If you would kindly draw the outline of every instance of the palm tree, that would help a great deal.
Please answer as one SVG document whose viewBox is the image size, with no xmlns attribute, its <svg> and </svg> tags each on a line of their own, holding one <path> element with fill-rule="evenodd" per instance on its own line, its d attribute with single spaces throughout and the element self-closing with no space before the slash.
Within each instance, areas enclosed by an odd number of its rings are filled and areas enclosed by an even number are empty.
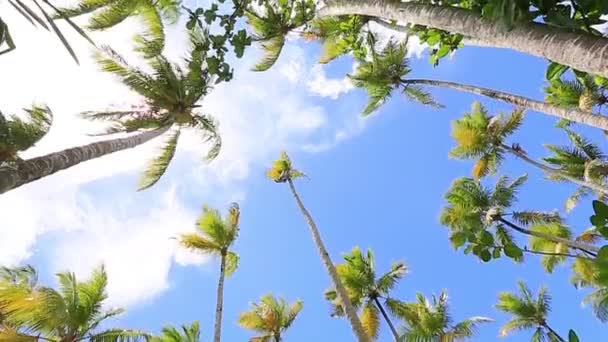
<svg viewBox="0 0 608 342">
<path fill-rule="evenodd" d="M 86 281 L 78 281 L 73 273 L 66 272 L 56 274 L 60 284 L 59 290 L 41 286 L 33 288 L 25 286 L 0 284 L 0 311 L 4 312 L 11 325 L 5 325 L 0 328 L 0 340 L 19 341 L 40 340 L 62 342 L 93 341 L 138 341 L 148 337 L 149 335 L 140 331 L 112 328 L 104 330 L 98 330 L 99 325 L 111 318 L 120 314 L 125 311 L 121 309 L 103 310 L 103 303 L 107 297 L 106 292 L 107 276 L 103 266 L 94 271 L 90 279 Z"/>
<path fill-rule="evenodd" d="M 364 257 L 359 247 L 355 247 L 350 253 L 343 256 L 345 262 L 341 264 L 336 265 L 336 269 L 349 295 L 349 299 L 356 308 L 363 307 L 360 317 L 361 321 L 366 332 L 372 339 L 377 339 L 379 332 L 379 314 L 380 312 L 390 329 L 396 341 L 399 340 L 399 335 L 381 302 L 380 299 L 389 300 L 389 292 L 396 286 L 398 281 L 407 273 L 407 266 L 402 262 L 393 263 L 390 270 L 377 278 L 375 273 L 373 252 L 369 249 Z M 326 298 L 332 303 L 332 316 L 344 316 L 344 309 L 342 304 L 338 298 L 335 289 L 332 288 L 325 293 Z"/>
<path fill-rule="evenodd" d="M 148 341 L 153 342 L 200 342 L 200 329 L 198 321 L 194 321 L 190 326 L 185 325 L 181 325 L 180 330 L 172 326 L 167 326 L 162 328 L 161 335 L 153 337 Z"/>
<path fill-rule="evenodd" d="M 431 302 L 420 293 L 417 293 L 417 301 L 412 303 L 407 303 L 394 300 L 389 301 L 389 306 L 396 316 L 402 319 L 405 324 L 405 333 L 401 336 L 399 341 L 408 342 L 449 342 L 462 341 L 473 336 L 479 324 L 491 322 L 492 319 L 485 317 L 475 316 L 454 324 L 449 313 L 447 292 L 441 292 L 438 298 L 433 295 Z"/>
<path fill-rule="evenodd" d="M 608 165 L 608 159 L 596 144 L 569 129 L 565 129 L 572 146 L 567 146 L 545 145 L 553 154 L 542 159 L 556 168 L 561 172 L 577 179 L 582 179 L 587 182 L 607 187 Z M 581 199 L 590 195 L 596 194 L 599 199 L 606 199 L 605 193 L 591 190 L 586 187 L 579 187 L 575 191 L 567 200 L 565 206 L 567 212 L 571 211 Z M 556 175 L 548 178 L 555 181 L 561 181 L 564 179 Z"/>
<path fill-rule="evenodd" d="M 558 78 L 550 81 L 548 86 L 544 89 L 547 94 L 546 98 L 546 102 L 566 108 L 577 108 L 583 111 L 590 112 L 597 106 L 605 105 L 608 101 L 606 94 L 606 88 L 597 84 L 596 80 L 591 76 L 587 75 L 584 77 L 578 77 L 573 80 L 565 80 Z"/>
<path fill-rule="evenodd" d="M 517 25 L 510 30 L 505 30 L 503 24 L 499 21 L 493 21 L 482 18 L 478 13 L 460 8 L 448 6 L 438 6 L 426 3 L 408 2 L 375 1 L 369 0 L 363 1 L 337 0 L 320 9 L 316 13 L 318 17 L 353 15 L 360 15 L 430 27 L 469 37 L 481 42 L 485 45 L 501 48 L 507 48 L 550 60 L 577 70 L 606 77 L 608 77 L 608 50 L 603 48 L 608 44 L 608 39 L 577 31 L 570 31 L 539 23 L 524 23 Z"/>
<path fill-rule="evenodd" d="M 593 291 L 584 297 L 583 304 L 589 304 L 593 310 L 598 319 L 603 322 L 608 322 L 608 289 L 600 276 L 600 268 L 594 260 L 587 260 L 578 258 L 572 264 L 572 271 L 573 275 L 570 280 L 576 288 L 583 288 L 588 287 L 593 289 Z"/>
<path fill-rule="evenodd" d="M 286 153 L 282 152 L 280 158 L 274 161 L 273 166 L 267 171 L 267 177 L 277 183 L 287 183 L 296 202 L 308 225 L 322 262 L 337 292 L 337 296 L 343 305 L 345 314 L 358 341 L 362 342 L 366 342 L 370 340 L 361 322 L 353 305 L 350 301 L 347 290 L 342 282 L 323 242 L 318 229 L 310 212 L 306 209 L 295 188 L 293 180 L 305 176 L 303 172 L 293 168 L 290 159 Z"/>
<path fill-rule="evenodd" d="M 265 71 L 272 67 L 279 57 L 286 40 L 286 35 L 291 31 L 303 25 L 314 18 L 314 7 L 311 1 L 299 0 L 288 0 L 274 3 L 265 2 L 261 10 L 257 11 L 251 9 L 246 12 L 246 16 L 250 27 L 253 31 L 253 40 L 260 42 L 265 53 L 261 61 L 253 67 L 252 71 Z"/>
<path fill-rule="evenodd" d="M 13 165 L 21 160 L 18 155 L 18 152 L 25 151 L 33 146 L 48 133 L 52 122 L 52 111 L 46 106 L 35 105 L 31 108 L 25 110 L 29 120 L 24 120 L 14 115 L 11 116 L 7 119 L 0 111 L 0 167 L 4 164 Z"/>
<path fill-rule="evenodd" d="M 404 95 L 409 99 L 428 105 L 442 107 L 420 85 L 432 86 L 452 89 L 476 94 L 524 108 L 554 116 L 565 120 L 577 122 L 606 130 L 608 126 L 608 119 L 602 116 L 594 114 L 589 110 L 584 110 L 535 100 L 521 96 L 496 90 L 458 83 L 438 80 L 422 79 L 407 79 L 406 77 L 411 71 L 406 55 L 407 55 L 406 44 L 396 44 L 390 41 L 380 52 L 376 52 L 371 46 L 371 59 L 365 59 L 361 60 L 355 73 L 349 76 L 355 86 L 367 90 L 370 99 L 367 106 L 363 111 L 363 115 L 369 115 L 388 99 L 394 91 L 401 89 Z"/>
<path fill-rule="evenodd" d="M 82 0 L 70 7 L 60 8 L 54 19 L 68 19 L 92 13 L 89 19 L 88 30 L 104 30 L 119 24 L 129 17 L 139 17 L 146 28 L 145 33 L 136 36 L 137 49 L 144 53 L 145 57 L 153 57 L 161 53 L 164 47 L 165 40 L 163 18 L 170 23 L 175 23 L 179 17 L 181 1 L 177 0 Z"/>
<path fill-rule="evenodd" d="M 504 118 L 502 114 L 493 117 L 489 116 L 488 111 L 478 102 L 474 102 L 471 108 L 471 112 L 466 114 L 460 119 L 454 121 L 452 127 L 452 136 L 458 145 L 450 152 L 450 156 L 460 159 L 477 159 L 473 169 L 474 177 L 479 178 L 495 172 L 503 159 L 505 151 L 544 171 L 552 177 L 569 181 L 580 186 L 604 193 L 608 193 L 608 188 L 602 185 L 568 173 L 533 160 L 529 157 L 519 144 L 508 145 L 505 140 L 521 126 L 524 116 L 522 110 L 516 110 Z"/>
<path fill-rule="evenodd" d="M 219 211 L 205 206 L 201 215 L 195 224 L 199 232 L 180 235 L 178 239 L 181 245 L 191 250 L 205 254 L 220 256 L 220 271 L 217 292 L 216 313 L 214 329 L 214 342 L 220 342 L 223 306 L 223 300 L 224 280 L 226 276 L 232 275 L 238 266 L 239 256 L 230 249 L 238 237 L 239 227 L 239 220 L 240 212 L 238 204 L 233 203 L 229 209 L 225 218 L 222 217 Z"/>
<path fill-rule="evenodd" d="M 22 287 L 30 290 L 36 288 L 38 278 L 37 271 L 32 266 L 28 265 L 27 266 L 11 268 L 9 267 L 0 267 L 0 287 L 6 286 L 15 287 Z M 0 331 L 8 327 L 15 329 L 18 328 L 9 321 L 6 320 L 6 314 L 0 310 Z"/>
<path fill-rule="evenodd" d="M 251 310 L 243 313 L 239 317 L 239 325 L 244 328 L 249 329 L 261 334 L 262 335 L 251 338 L 249 342 L 280 342 L 285 331 L 292 325 L 303 306 L 303 301 L 298 300 L 293 303 L 289 304 L 283 299 L 277 299 L 271 294 L 267 294 L 261 298 L 260 303 L 252 303 Z"/>
<path fill-rule="evenodd" d="M 211 116 L 194 113 L 195 109 L 201 106 L 197 104 L 211 89 L 214 79 L 206 70 L 205 56 L 201 49 L 206 40 L 205 33 L 191 32 L 190 39 L 192 47 L 185 72 L 179 65 L 170 63 L 164 56 L 158 56 L 148 61 L 153 73 L 149 74 L 131 66 L 111 49 L 107 49 L 107 54 L 97 54 L 97 59 L 103 70 L 117 76 L 124 84 L 144 98 L 146 104 L 121 111 L 98 111 L 82 113 L 87 118 L 93 120 L 104 120 L 114 122 L 106 134 L 141 132 L 127 137 L 101 141 L 82 146 L 72 148 L 27 160 L 19 164 L 17 169 L 4 167 L 0 167 L 0 194 L 85 161 L 140 145 L 173 129 L 159 156 L 153 159 L 141 179 L 139 189 L 143 190 L 155 184 L 165 172 L 174 155 L 180 133 L 182 128 L 191 128 L 201 134 L 204 142 L 211 142 L 211 147 L 207 156 L 208 161 L 213 159 L 220 153 L 221 141 L 216 124 Z"/>
<path fill-rule="evenodd" d="M 535 329 L 532 341 L 544 341 L 545 338 L 552 342 L 565 342 L 565 340 L 554 330 L 548 325 L 547 318 L 550 311 L 551 297 L 546 288 L 542 286 L 535 297 L 526 285 L 520 281 L 518 285 L 520 296 L 509 292 L 503 292 L 499 294 L 499 300 L 496 308 L 502 311 L 513 315 L 513 319 L 504 324 L 500 331 L 500 336 L 505 336 L 512 331 L 519 330 Z"/>
<path fill-rule="evenodd" d="M 599 248 L 590 243 L 570 239 L 571 234 L 568 228 L 563 224 L 560 216 L 554 212 L 550 213 L 535 211 L 516 211 L 511 208 L 516 201 L 516 193 L 527 177 L 523 176 L 511 181 L 506 177 L 500 177 L 493 189 L 486 188 L 477 180 L 466 178 L 457 179 L 445 195 L 447 205 L 443 208 L 440 218 L 441 223 L 451 230 L 450 239 L 454 247 L 458 248 L 466 244 L 465 253 L 471 252 L 485 262 L 498 257 L 503 253 L 516 261 L 521 260 L 523 252 L 537 252 L 557 257 L 566 256 L 573 257 L 596 256 Z M 516 232 L 534 238 L 529 241 L 531 249 L 519 247 L 510 232 Z M 583 254 L 565 254 L 570 249 Z M 547 263 L 555 262 L 563 259 L 557 259 Z M 546 251 L 551 247 L 553 252 Z"/>
</svg>

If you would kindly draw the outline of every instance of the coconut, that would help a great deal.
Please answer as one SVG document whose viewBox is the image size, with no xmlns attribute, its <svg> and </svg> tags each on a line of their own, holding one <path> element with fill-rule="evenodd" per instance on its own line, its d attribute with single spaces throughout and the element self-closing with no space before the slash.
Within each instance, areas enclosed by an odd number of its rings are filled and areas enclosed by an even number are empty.
<svg viewBox="0 0 608 342">
<path fill-rule="evenodd" d="M 597 98 L 596 94 L 590 91 L 586 91 L 580 96 L 579 101 L 579 108 L 584 111 L 592 111 L 593 107 L 597 104 Z"/>
</svg>

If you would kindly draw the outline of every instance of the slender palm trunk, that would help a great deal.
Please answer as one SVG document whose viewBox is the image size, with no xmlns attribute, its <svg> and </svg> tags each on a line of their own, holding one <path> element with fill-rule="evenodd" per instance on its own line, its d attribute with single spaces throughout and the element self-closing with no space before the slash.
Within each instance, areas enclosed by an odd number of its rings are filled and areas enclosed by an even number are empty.
<svg viewBox="0 0 608 342">
<path fill-rule="evenodd" d="M 584 243 L 563 238 L 552 235 L 534 231 L 530 230 L 520 227 L 509 221 L 503 218 L 499 218 L 498 221 L 504 224 L 510 228 L 521 233 L 526 235 L 538 237 L 543 239 L 557 243 L 561 243 L 571 248 L 577 249 L 587 253 L 590 255 L 595 256 L 599 250 L 599 248 L 595 246 Z"/>
<path fill-rule="evenodd" d="M 566 342 L 560 335 L 547 324 L 545 324 L 544 327 L 556 338 L 561 342 Z"/>
<path fill-rule="evenodd" d="M 125 138 L 120 138 L 96 142 L 82 146 L 66 149 L 65 150 L 26 160 L 18 164 L 16 168 L 5 166 L 0 167 L 0 194 L 37 180 L 60 171 L 76 165 L 82 162 L 101 157 L 111 153 L 135 147 L 163 134 L 171 127 L 169 125 L 155 130 L 145 132 Z"/>
<path fill-rule="evenodd" d="M 578 185 L 584 187 L 594 190 L 601 194 L 608 194 L 608 188 L 598 184 L 591 182 L 586 181 L 569 175 L 561 171 L 561 170 L 550 167 L 542 163 L 538 162 L 531 158 L 527 156 L 525 152 L 522 151 L 503 144 L 502 147 L 510 153 L 530 164 L 535 166 L 549 174 L 562 178 L 570 182 Z"/>
<path fill-rule="evenodd" d="M 340 300 L 343 305 L 346 316 L 349 321 L 353 331 L 359 342 L 369 342 L 370 340 L 363 327 L 355 309 L 350 300 L 346 289 L 341 281 L 325 247 L 317 227 L 311 215 L 305 207 L 296 191 L 293 181 L 289 177 L 288 182 L 291 192 L 311 231 L 313 239 L 321 258 L 322 262 L 326 269 L 336 289 L 336 291 Z"/>
<path fill-rule="evenodd" d="M 583 71 L 608 77 L 608 39 L 581 32 L 572 32 L 538 23 L 527 23 L 518 25 L 511 30 L 506 30 L 500 22 L 481 18 L 479 14 L 469 10 L 446 6 L 437 6 L 413 2 L 390 3 L 382 0 L 331 0 L 328 5 L 320 9 L 317 13 L 318 17 L 346 15 L 362 15 L 375 17 L 431 27 L 473 38 L 494 47 L 511 49 L 553 61 Z"/>
<path fill-rule="evenodd" d="M 377 297 L 373 297 L 374 302 L 379 309 L 381 313 L 389 327 L 393 335 L 396 342 L 399 341 L 399 335 L 395 328 L 395 327 L 384 309 Z"/>
<path fill-rule="evenodd" d="M 220 264 L 220 272 L 217 290 L 217 295 L 216 308 L 214 330 L 214 335 L 213 342 L 221 342 L 221 326 L 222 322 L 223 302 L 223 292 L 225 275 L 226 263 L 226 253 L 222 252 Z"/>
<path fill-rule="evenodd" d="M 604 130 L 608 130 L 608 117 L 583 111 L 576 108 L 565 108 L 528 98 L 492 89 L 446 81 L 422 79 L 403 79 L 402 84 L 421 84 L 454 89 L 484 96 L 507 103 L 560 118 L 594 127 Z"/>
</svg>

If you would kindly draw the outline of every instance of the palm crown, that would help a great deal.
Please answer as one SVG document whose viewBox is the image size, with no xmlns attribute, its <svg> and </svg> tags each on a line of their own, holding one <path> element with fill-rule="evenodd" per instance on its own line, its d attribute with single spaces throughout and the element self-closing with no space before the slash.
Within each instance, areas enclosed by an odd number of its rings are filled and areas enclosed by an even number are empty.
<svg viewBox="0 0 608 342">
<path fill-rule="evenodd" d="M 238 236 L 239 228 L 239 218 L 240 212 L 237 204 L 233 203 L 229 210 L 225 218 L 223 218 L 218 210 L 205 206 L 201 215 L 196 223 L 197 233 L 182 234 L 179 238 L 180 244 L 185 247 L 194 251 L 201 252 L 206 254 L 222 256 L 226 256 L 226 271 L 228 275 L 232 274 L 236 269 L 238 265 L 238 255 L 229 250 Z"/>
<path fill-rule="evenodd" d="M 419 87 L 404 82 L 404 77 L 411 72 L 408 61 L 406 58 L 407 52 L 406 44 L 397 44 L 391 41 L 385 46 L 381 52 L 376 52 L 372 49 L 371 60 L 362 60 L 358 66 L 356 72 L 349 76 L 355 87 L 362 88 L 368 92 L 369 100 L 368 104 L 364 110 L 362 115 L 368 115 L 380 107 L 391 95 L 394 90 L 403 87 L 403 94 L 408 98 L 426 105 L 439 106 L 439 104 L 426 92 Z"/>
<path fill-rule="evenodd" d="M 131 132 L 146 129 L 174 128 L 172 133 L 162 149 L 160 155 L 151 161 L 140 182 L 140 189 L 145 189 L 155 184 L 165 172 L 175 153 L 180 133 L 182 128 L 192 128 L 202 135 L 203 140 L 212 144 L 206 158 L 211 160 L 218 156 L 221 146 L 221 139 L 217 130 L 217 125 L 210 115 L 194 113 L 194 109 L 201 106 L 197 104 L 210 90 L 214 80 L 204 68 L 206 67 L 203 45 L 206 41 L 203 33 L 194 31 L 190 33 L 191 49 L 190 55 L 186 62 L 188 68 L 184 71 L 180 65 L 171 63 L 161 55 L 151 58 L 148 63 L 153 73 L 147 73 L 130 65 L 114 51 L 107 49 L 107 54 L 98 54 L 97 59 L 103 70 L 119 77 L 124 84 L 144 98 L 145 105 L 122 111 L 87 112 L 82 114 L 87 118 L 93 120 L 105 120 L 114 123 L 106 133 Z"/>
<path fill-rule="evenodd" d="M 165 43 L 163 19 L 171 23 L 177 21 L 179 14 L 179 10 L 181 1 L 176 0 L 80 0 L 75 6 L 58 9 L 60 13 L 55 16 L 58 19 L 71 18 L 87 14 L 92 13 L 89 19 L 88 29 L 95 30 L 103 30 L 119 24 L 129 17 L 134 16 L 140 18 L 146 28 L 145 33 L 136 36 L 135 39 L 138 44 L 137 49 L 145 53 L 146 57 L 152 57 L 161 53 Z"/>
<path fill-rule="evenodd" d="M 363 307 L 360 316 L 361 321 L 368 335 L 375 339 L 379 336 L 379 310 L 381 310 L 379 299 L 389 300 L 389 292 L 396 286 L 398 282 L 407 272 L 407 266 L 402 262 L 393 263 L 390 270 L 377 278 L 374 265 L 374 258 L 373 253 L 369 248 L 365 256 L 357 246 L 350 253 L 343 256 L 345 262 L 341 264 L 336 265 L 336 270 L 348 293 L 350 301 L 356 308 Z M 344 316 L 344 310 L 335 290 L 331 289 L 325 292 L 326 299 L 330 301 L 332 305 L 332 316 Z"/>
<path fill-rule="evenodd" d="M 509 209 L 515 204 L 518 188 L 526 181 L 526 175 L 511 181 L 506 177 L 501 177 L 496 183 L 493 189 L 486 188 L 477 180 L 469 178 L 461 178 L 455 181 L 444 197 L 448 204 L 443 208 L 440 218 L 441 223 L 451 229 L 450 239 L 455 249 L 465 245 L 465 253 L 471 252 L 484 261 L 488 261 L 495 257 L 499 257 L 502 253 L 515 260 L 522 260 L 522 248 L 517 245 L 512 235 L 511 229 L 531 236 L 529 243 L 532 250 L 547 252 L 556 252 L 561 253 L 568 250 L 567 246 L 534 236 L 532 234 L 539 233 L 569 239 L 571 234 L 568 228 L 562 224 L 560 216 L 554 212 L 547 212 L 514 210 Z M 558 261 L 564 261 L 563 257 L 557 256 L 546 256 L 541 260 L 550 272 Z M 529 230 L 518 227 L 516 223 L 529 228 Z"/>
<path fill-rule="evenodd" d="M 458 145 L 450 151 L 450 156 L 459 159 L 477 159 L 473 168 L 473 177 L 478 178 L 495 173 L 497 169 L 504 157 L 505 145 L 505 140 L 520 127 L 524 118 L 522 110 L 516 110 L 504 118 L 502 114 L 494 117 L 489 116 L 487 110 L 478 102 L 474 102 L 469 113 L 465 114 L 463 118 L 456 120 L 452 123 L 452 136 Z"/>
<path fill-rule="evenodd" d="M 504 292 L 499 294 L 499 300 L 496 308 L 500 310 L 513 315 L 513 319 L 504 324 L 500 331 L 500 336 L 505 336 L 512 331 L 517 330 L 535 329 L 532 341 L 544 341 L 545 338 L 552 342 L 557 342 L 564 341 L 547 323 L 547 317 L 550 311 L 551 296 L 545 287 L 541 287 L 535 297 L 523 282 L 518 282 L 518 286 L 520 294 L 519 296 L 509 292 Z"/>
<path fill-rule="evenodd" d="M 0 111 L 0 166 L 4 163 L 12 163 L 19 160 L 18 153 L 30 148 L 46 135 L 50 128 L 52 120 L 52 114 L 49 107 L 36 105 L 29 109 L 25 109 L 27 115 L 29 119 L 28 121 L 22 119 L 14 115 L 7 119 Z"/>
<path fill-rule="evenodd" d="M 292 325 L 303 306 L 301 299 L 289 304 L 283 299 L 277 299 L 271 294 L 267 294 L 261 298 L 260 303 L 253 303 L 250 310 L 241 314 L 239 318 L 239 325 L 243 327 L 260 333 L 262 335 L 251 338 L 249 342 L 268 342 L 272 341 L 277 342 L 281 341 L 283 333 Z"/>
<path fill-rule="evenodd" d="M 262 48 L 265 54 L 261 61 L 253 67 L 253 71 L 265 71 L 272 67 L 278 59 L 286 40 L 286 35 L 292 30 L 305 24 L 314 17 L 314 2 L 311 0 L 288 0 L 272 3 L 266 1 L 260 11 L 249 10 L 246 14 L 250 28 L 253 30 L 253 40 L 262 42 Z"/>
<path fill-rule="evenodd" d="M 161 335 L 153 337 L 148 341 L 153 342 L 200 342 L 200 329 L 198 321 L 194 321 L 190 326 L 183 325 L 178 329 L 172 326 L 167 326 L 162 328 Z"/>
<path fill-rule="evenodd" d="M 411 303 L 391 302 L 392 311 L 405 322 L 405 332 L 399 340 L 405 342 L 432 342 L 436 341 L 445 342 L 461 341 L 473 336 L 479 324 L 483 323 L 492 322 L 490 318 L 475 316 L 454 324 L 450 315 L 449 310 L 447 293 L 442 292 L 437 299 L 434 295 L 430 301 L 426 298 L 421 293 L 417 293 L 417 300 Z"/>
<path fill-rule="evenodd" d="M 596 184 L 605 185 L 608 174 L 608 161 L 606 157 L 599 147 L 587 139 L 569 129 L 565 129 L 572 146 L 565 146 L 547 145 L 546 147 L 552 152 L 551 156 L 542 159 L 569 176 L 595 183 Z M 566 211 L 572 210 L 581 199 L 595 193 L 590 189 L 582 186 L 577 188 L 573 194 L 566 201 Z M 595 192 L 600 199 L 605 199 L 607 194 Z M 556 175 L 548 178 L 556 181 L 560 181 L 563 179 Z"/>
<path fill-rule="evenodd" d="M 59 290 L 46 287 L 37 287 L 33 288 L 19 284 L 4 283 L 0 281 L 0 309 L 11 324 L 0 327 L 0 340 L 36 340 L 40 336 L 49 341 L 69 341 L 73 342 L 86 340 L 93 341 L 135 341 L 148 336 L 140 331 L 117 329 L 98 330 L 99 325 L 105 321 L 122 313 L 122 309 L 102 310 L 103 303 L 106 298 L 107 274 L 102 266 L 94 271 L 89 281 L 78 281 L 73 273 L 62 273 L 56 274 L 60 284 Z"/>
<path fill-rule="evenodd" d="M 575 80 L 565 80 L 561 78 L 551 80 L 548 86 L 544 89 L 547 94 L 546 99 L 548 103 L 568 108 L 577 107 L 584 111 L 592 111 L 595 106 L 607 104 L 608 100 L 606 96 L 606 86 L 603 81 L 597 82 L 593 77 L 589 76 L 579 77 L 578 74 Z"/>
</svg>

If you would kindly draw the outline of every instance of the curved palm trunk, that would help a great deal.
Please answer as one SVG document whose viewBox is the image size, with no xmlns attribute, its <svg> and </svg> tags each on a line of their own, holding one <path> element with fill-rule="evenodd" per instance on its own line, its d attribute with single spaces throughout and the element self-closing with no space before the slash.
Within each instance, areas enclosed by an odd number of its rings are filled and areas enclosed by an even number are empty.
<svg viewBox="0 0 608 342">
<path fill-rule="evenodd" d="M 96 142 L 86 145 L 67 149 L 53 153 L 23 161 L 15 168 L 7 166 L 0 167 L 0 194 L 68 168 L 76 165 L 82 162 L 101 157 L 111 153 L 135 147 L 163 134 L 171 127 L 169 125 L 155 130 L 145 132 L 125 138 L 120 138 Z"/>
<path fill-rule="evenodd" d="M 500 22 L 483 19 L 477 14 L 471 11 L 447 6 L 437 6 L 412 2 L 401 2 L 397 4 L 378 0 L 334 0 L 317 12 L 318 16 L 361 15 L 371 16 L 441 29 L 473 38 L 490 46 L 501 48 L 507 48 L 550 60 L 586 72 L 608 77 L 608 39 L 585 33 L 572 32 L 538 23 L 527 23 L 518 25 L 508 32 Z"/>
<path fill-rule="evenodd" d="M 608 117 L 583 111 L 576 108 L 565 108 L 528 98 L 496 90 L 453 82 L 423 79 L 403 79 L 402 84 L 421 84 L 454 89 L 484 96 L 497 100 L 524 108 L 544 113 L 560 118 L 598 128 L 604 130 L 608 130 Z"/>
<path fill-rule="evenodd" d="M 531 158 L 527 156 L 525 152 L 513 148 L 507 145 L 502 145 L 503 148 L 512 154 L 530 164 L 535 166 L 544 171 L 552 175 L 557 176 L 577 185 L 594 190 L 602 194 L 608 194 L 608 188 L 592 182 L 588 182 L 569 175 L 557 169 L 548 166 L 542 163 L 538 162 Z"/>
<path fill-rule="evenodd" d="M 551 334 L 561 342 L 566 342 L 560 335 L 547 324 L 545 324 L 544 327 L 548 330 L 549 330 Z"/>
<path fill-rule="evenodd" d="M 557 243 L 561 243 L 571 248 L 577 249 L 587 253 L 591 255 L 595 256 L 599 250 L 599 248 L 595 246 L 584 243 L 563 238 L 552 235 L 539 232 L 532 231 L 518 226 L 511 222 L 503 218 L 499 218 L 498 221 L 504 224 L 510 228 L 519 232 L 526 235 L 538 237 L 543 239 Z"/>
<path fill-rule="evenodd" d="M 221 329 L 223 306 L 223 292 L 225 275 L 226 261 L 226 254 L 222 253 L 220 264 L 220 272 L 217 290 L 217 295 L 216 308 L 214 328 L 214 335 L 213 342 L 220 342 L 221 338 Z"/>
<path fill-rule="evenodd" d="M 383 307 L 379 301 L 375 296 L 374 299 L 373 297 L 374 302 L 379 309 L 382 315 L 389 327 L 393 335 L 396 342 L 398 342 L 400 337 L 395 327 L 386 312 Z"/>
<path fill-rule="evenodd" d="M 316 225 L 311 215 L 305 207 L 296 191 L 292 179 L 287 179 L 292 194 L 300 210 L 305 218 L 312 233 L 313 239 L 321 258 L 322 262 L 326 269 L 336 289 L 337 294 L 343 305 L 346 316 L 349 321 L 353 331 L 359 342 L 369 342 L 370 340 L 363 327 L 355 309 L 350 300 L 347 292 L 342 282 L 339 277 L 335 268 L 324 245 Z"/>
</svg>

